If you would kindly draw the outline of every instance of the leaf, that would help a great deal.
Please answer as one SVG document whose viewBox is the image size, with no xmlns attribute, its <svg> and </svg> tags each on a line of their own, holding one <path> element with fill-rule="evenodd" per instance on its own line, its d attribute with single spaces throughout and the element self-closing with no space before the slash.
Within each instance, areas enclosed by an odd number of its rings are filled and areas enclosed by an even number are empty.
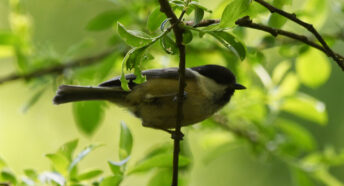
<svg viewBox="0 0 344 186">
<path fill-rule="evenodd" d="M 303 150 L 310 151 L 314 149 L 316 144 L 314 139 L 310 132 L 306 129 L 300 125 L 289 120 L 283 119 L 277 119 L 276 123 L 275 124 L 278 128 L 284 132 L 291 141 L 293 145 L 293 146 L 297 146 L 301 148 Z"/>
<path fill-rule="evenodd" d="M 276 28 L 281 28 L 287 21 L 287 19 L 285 17 L 281 16 L 278 14 L 271 14 L 268 21 L 268 26 Z"/>
<path fill-rule="evenodd" d="M 166 186 L 171 184 L 171 181 L 172 173 L 171 169 L 165 169 L 167 168 L 159 170 L 151 177 L 151 178 L 148 183 L 149 186 Z"/>
<path fill-rule="evenodd" d="M 292 168 L 291 170 L 292 176 L 294 179 L 293 179 L 296 184 L 296 186 L 314 186 L 314 184 L 312 180 L 307 173 L 301 170 L 296 168 Z"/>
<path fill-rule="evenodd" d="M 119 186 L 123 178 L 122 176 L 116 175 L 118 176 L 113 176 L 107 177 L 101 181 L 100 185 L 98 186 Z"/>
<path fill-rule="evenodd" d="M 75 157 L 70 165 L 69 164 L 68 170 L 71 171 L 75 168 L 80 161 L 91 152 L 97 148 L 98 147 L 100 146 L 98 145 L 90 145 L 88 146 Z"/>
<path fill-rule="evenodd" d="M 291 72 L 287 74 L 285 78 L 282 82 L 278 88 L 278 90 L 277 95 L 275 95 L 278 99 L 282 97 L 289 96 L 295 94 L 299 87 L 299 82 L 298 78 L 296 74 L 292 72 Z"/>
<path fill-rule="evenodd" d="M 167 54 L 169 54 L 173 55 L 177 53 L 178 51 L 178 49 L 175 42 L 167 35 L 163 36 L 160 40 L 161 47 L 162 47 Z"/>
<path fill-rule="evenodd" d="M 46 89 L 44 88 L 40 90 L 35 93 L 23 107 L 22 110 L 24 113 L 28 111 L 34 104 L 38 102 L 38 101 L 45 91 Z"/>
<path fill-rule="evenodd" d="M 55 183 L 59 185 L 60 186 L 64 186 L 66 182 L 66 181 L 63 176 L 55 172 L 46 172 L 42 173 L 39 177 L 39 178 L 42 183 L 46 183 L 47 184 L 52 185 L 52 183 Z"/>
<path fill-rule="evenodd" d="M 14 174 L 11 172 L 7 170 L 2 170 L 0 174 L 0 180 L 5 182 L 9 182 L 11 186 L 12 184 L 15 185 L 16 185 L 17 181 L 17 180 Z"/>
<path fill-rule="evenodd" d="M 289 69 L 290 69 L 291 65 L 289 61 L 284 61 L 280 63 L 274 68 L 272 75 L 272 81 L 275 83 L 273 84 L 278 84 Z"/>
<path fill-rule="evenodd" d="M 130 158 L 130 156 L 127 157 L 127 158 L 119 162 L 108 161 L 108 163 L 113 174 L 116 175 L 123 175 L 123 173 L 121 169 L 125 164 L 126 166 L 126 164 Z"/>
<path fill-rule="evenodd" d="M 99 125 L 100 125 L 104 115 L 104 102 L 98 101 L 89 101 L 85 102 L 77 102 L 73 103 L 73 110 L 74 118 L 77 124 L 77 125 L 81 131 L 88 135 L 92 135 L 95 131 Z"/>
<path fill-rule="evenodd" d="M 127 30 L 122 24 L 118 22 L 117 25 L 117 29 L 120 36 L 125 42 L 131 46 L 136 47 L 142 47 L 151 43 L 152 43 L 153 39 L 148 35 L 142 32 L 134 30 Z"/>
<path fill-rule="evenodd" d="M 120 146 L 119 152 L 119 156 L 120 160 L 126 159 L 126 158 L 130 156 L 132 148 L 133 140 L 132 135 L 130 130 L 127 126 L 124 121 L 121 121 L 121 126 L 120 139 L 119 148 Z"/>
<path fill-rule="evenodd" d="M 16 39 L 14 34 L 10 32 L 0 32 L 0 45 L 13 45 L 15 41 L 15 39 Z"/>
<path fill-rule="evenodd" d="M 251 0 L 232 0 L 231 3 L 228 4 L 224 10 L 221 17 L 221 20 L 220 24 L 216 27 L 216 30 L 226 28 L 230 28 L 234 26 L 236 20 L 244 15 L 247 11 L 251 2 Z"/>
<path fill-rule="evenodd" d="M 130 174 L 140 172 L 148 171 L 154 168 L 161 167 L 172 167 L 172 162 L 173 154 L 169 153 L 165 153 L 161 154 L 158 154 L 147 159 L 141 162 L 140 162 L 134 167 L 130 170 L 129 169 L 128 174 Z M 190 161 L 189 158 L 185 157 L 186 156 L 179 155 L 179 167 L 184 167 L 188 165 L 189 165 Z"/>
<path fill-rule="evenodd" d="M 70 161 L 72 160 L 72 156 L 78 144 L 78 139 L 77 139 L 70 141 L 61 146 L 59 150 L 57 151 L 60 152 L 62 154 Z"/>
<path fill-rule="evenodd" d="M 70 163 L 68 159 L 66 157 L 59 153 L 54 153 L 56 154 L 46 154 L 46 157 L 52 162 L 53 168 L 54 170 L 58 172 L 62 175 L 66 175 L 68 170 L 69 163 Z"/>
<path fill-rule="evenodd" d="M 302 118 L 312 121 L 321 125 L 326 125 L 328 119 L 327 118 L 327 114 L 325 105 L 321 102 L 320 101 L 313 98 L 312 97 L 301 94 L 299 95 L 285 100 L 281 107 L 281 109 L 285 111 L 295 115 Z"/>
<path fill-rule="evenodd" d="M 77 180 L 81 181 L 85 180 L 89 180 L 94 178 L 98 176 L 104 172 L 101 170 L 92 170 L 81 174 L 77 176 Z"/>
<path fill-rule="evenodd" d="M 183 44 L 187 44 L 191 42 L 193 38 L 192 32 L 189 30 L 185 30 L 183 33 Z"/>
<path fill-rule="evenodd" d="M 101 31 L 112 27 L 112 26 L 123 14 L 125 12 L 119 9 L 117 10 L 112 10 L 104 12 L 98 15 L 89 21 L 86 27 L 87 30 L 92 31 Z"/>
<path fill-rule="evenodd" d="M 314 88 L 318 87 L 326 82 L 329 78 L 331 71 L 331 66 L 326 56 L 319 51 L 318 51 L 314 49 L 310 49 L 308 52 L 304 53 L 296 59 L 296 70 L 299 77 L 302 83 L 303 83 L 307 86 Z"/>
<path fill-rule="evenodd" d="M 150 31 L 154 31 L 159 28 L 162 23 L 166 18 L 166 15 L 160 11 L 160 7 L 158 7 L 153 10 L 153 11 L 149 16 L 147 22 L 147 26 Z"/>
<path fill-rule="evenodd" d="M 196 7 L 198 8 L 195 8 L 194 24 L 195 25 L 196 25 L 202 21 L 204 14 L 204 10 L 200 8 Z"/>
<path fill-rule="evenodd" d="M 212 11 L 203 6 L 198 3 L 200 2 L 194 1 L 193 1 L 189 3 L 189 8 L 192 8 L 196 10 L 196 9 L 200 9 L 207 12 L 212 13 Z"/>
<path fill-rule="evenodd" d="M 29 178 L 34 181 L 38 180 L 38 174 L 35 170 L 31 169 L 25 169 L 24 172 L 25 175 Z"/>
<path fill-rule="evenodd" d="M 227 32 L 221 31 L 208 31 L 210 32 L 206 32 L 211 35 L 215 38 L 227 48 L 231 50 L 239 59 L 244 60 L 246 56 L 246 48 L 242 42 L 238 41 L 236 37 L 233 35 Z"/>
<path fill-rule="evenodd" d="M 122 62 L 122 71 L 120 81 L 121 79 L 121 86 L 123 90 L 129 91 L 130 89 L 128 84 L 128 80 L 126 80 L 125 75 L 125 71 L 126 69 L 130 70 L 134 68 L 135 69 L 134 74 L 136 75 L 136 79 L 133 81 L 136 83 L 141 83 L 145 81 L 146 80 L 144 76 L 141 73 L 141 63 L 145 58 L 144 53 L 145 55 L 145 50 L 149 47 L 147 46 L 143 46 L 145 47 L 135 48 L 134 48 L 127 52 L 127 53 Z"/>
</svg>

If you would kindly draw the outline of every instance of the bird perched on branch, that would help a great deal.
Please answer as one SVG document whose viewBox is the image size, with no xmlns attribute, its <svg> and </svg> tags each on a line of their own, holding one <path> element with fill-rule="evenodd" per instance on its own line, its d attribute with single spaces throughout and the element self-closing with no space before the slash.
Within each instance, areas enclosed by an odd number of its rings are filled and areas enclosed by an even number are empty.
<svg viewBox="0 0 344 186">
<path fill-rule="evenodd" d="M 97 86 L 84 86 L 64 85 L 60 86 L 53 100 L 54 104 L 60 104 L 77 101 L 96 100 L 106 100 L 127 108 L 138 117 L 142 119 L 143 126 L 159 129 L 167 130 L 175 127 L 176 123 L 178 85 L 178 68 L 163 68 L 144 71 L 141 73 L 146 77 L 147 81 L 140 84 L 135 83 L 136 76 L 132 73 L 125 76 L 129 83 L 130 91 L 126 91 L 121 88 L 120 76 L 104 82 Z M 186 69 L 185 74 L 185 81 L 186 85 L 184 94 L 182 127 L 197 123 L 211 116 L 229 102 L 231 97 L 236 90 L 245 89 L 243 85 L 236 83 L 236 78 L 230 70 L 222 66 L 214 65 L 206 65 Z"/>
</svg>

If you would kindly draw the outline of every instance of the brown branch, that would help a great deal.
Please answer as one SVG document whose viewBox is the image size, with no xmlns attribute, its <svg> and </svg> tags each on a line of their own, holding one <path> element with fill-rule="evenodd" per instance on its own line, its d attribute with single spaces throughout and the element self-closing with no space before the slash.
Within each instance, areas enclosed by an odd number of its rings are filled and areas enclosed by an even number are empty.
<svg viewBox="0 0 344 186">
<path fill-rule="evenodd" d="M 176 40 L 176 44 L 179 50 L 179 88 L 177 100 L 177 105 L 176 126 L 175 130 L 172 134 L 172 138 L 174 139 L 173 166 L 172 186 L 178 186 L 178 171 L 179 167 L 178 167 L 180 147 L 180 141 L 182 140 L 181 125 L 183 118 L 183 102 L 184 98 L 185 78 L 185 46 L 183 43 L 183 34 L 184 30 L 178 25 L 182 19 L 185 12 L 181 14 L 178 19 L 172 10 L 171 6 L 169 4 L 168 0 L 159 0 L 160 5 L 160 9 L 170 20 L 171 25 L 173 25 L 173 29 Z"/>
<path fill-rule="evenodd" d="M 98 63 L 101 60 L 107 57 L 115 51 L 113 50 L 108 50 L 106 51 L 98 54 L 94 56 L 81 58 L 70 61 L 63 64 L 56 65 L 51 67 L 40 69 L 34 71 L 26 74 L 20 74 L 18 73 L 10 75 L 6 77 L 0 78 L 0 85 L 6 82 L 8 82 L 22 79 L 29 80 L 33 78 L 41 77 L 42 76 L 55 74 L 59 74 L 63 73 L 64 70 L 78 67 L 82 67 L 87 66 Z"/>
<path fill-rule="evenodd" d="M 202 21 L 195 25 L 194 26 L 194 21 L 187 21 L 184 23 L 188 26 L 191 26 L 195 28 L 200 27 L 204 27 L 215 24 L 220 23 L 220 20 L 218 19 L 205 19 L 207 20 L 202 20 Z"/>
<path fill-rule="evenodd" d="M 297 18 L 295 14 L 286 12 L 282 10 L 275 7 L 268 3 L 263 0 L 255 0 L 256 2 L 260 4 L 266 8 L 272 13 L 276 13 L 300 25 L 305 28 L 314 35 L 321 44 L 325 50 L 324 52 L 330 57 L 334 59 L 336 62 L 341 68 L 344 72 L 344 57 L 341 56 L 335 53 L 327 44 L 322 37 L 317 31 L 312 24 L 307 23 Z"/>
</svg>

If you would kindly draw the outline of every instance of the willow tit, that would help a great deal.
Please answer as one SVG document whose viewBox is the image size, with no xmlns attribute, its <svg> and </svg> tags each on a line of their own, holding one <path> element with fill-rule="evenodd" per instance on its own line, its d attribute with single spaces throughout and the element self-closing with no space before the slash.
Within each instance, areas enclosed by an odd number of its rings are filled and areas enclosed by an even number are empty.
<svg viewBox="0 0 344 186">
<path fill-rule="evenodd" d="M 131 73 L 125 76 L 129 83 L 130 91 L 124 91 L 121 87 L 120 76 L 116 77 L 108 81 L 106 81 L 95 87 L 89 86 L 80 86 L 64 85 L 60 86 L 53 100 L 54 104 L 59 104 L 77 101 L 92 100 L 107 100 L 127 108 L 138 117 L 142 119 L 143 126 L 148 127 L 166 130 L 167 129 L 175 128 L 176 122 L 176 118 L 178 86 L 178 68 L 165 68 L 143 71 L 142 74 L 146 76 L 147 81 L 141 84 L 134 83 L 136 76 Z M 183 106 L 183 115 L 182 126 L 185 126 L 197 123 L 211 116 L 229 102 L 235 90 L 245 89 L 244 86 L 236 83 L 236 78 L 230 70 L 224 67 L 216 65 L 205 65 L 186 69 L 185 74 L 185 79 L 186 85 Z"/>
</svg>

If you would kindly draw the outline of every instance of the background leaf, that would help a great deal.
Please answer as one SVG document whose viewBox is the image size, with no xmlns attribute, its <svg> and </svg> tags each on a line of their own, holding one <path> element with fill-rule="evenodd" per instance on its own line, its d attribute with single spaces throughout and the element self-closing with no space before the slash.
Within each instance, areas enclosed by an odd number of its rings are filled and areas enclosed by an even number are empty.
<svg viewBox="0 0 344 186">
<path fill-rule="evenodd" d="M 92 31 L 101 31 L 112 27 L 112 26 L 118 19 L 124 15 L 124 11 L 123 11 L 120 9 L 115 9 L 117 10 L 112 10 L 104 12 L 98 15 L 89 21 L 89 22 L 86 27 L 87 30 Z"/>
<path fill-rule="evenodd" d="M 120 160 L 126 159 L 131 153 L 133 141 L 133 138 L 129 128 L 127 126 L 123 120 L 121 123 L 120 144 L 119 142 L 119 145 L 120 149 L 119 150 L 119 156 Z"/>
</svg>

